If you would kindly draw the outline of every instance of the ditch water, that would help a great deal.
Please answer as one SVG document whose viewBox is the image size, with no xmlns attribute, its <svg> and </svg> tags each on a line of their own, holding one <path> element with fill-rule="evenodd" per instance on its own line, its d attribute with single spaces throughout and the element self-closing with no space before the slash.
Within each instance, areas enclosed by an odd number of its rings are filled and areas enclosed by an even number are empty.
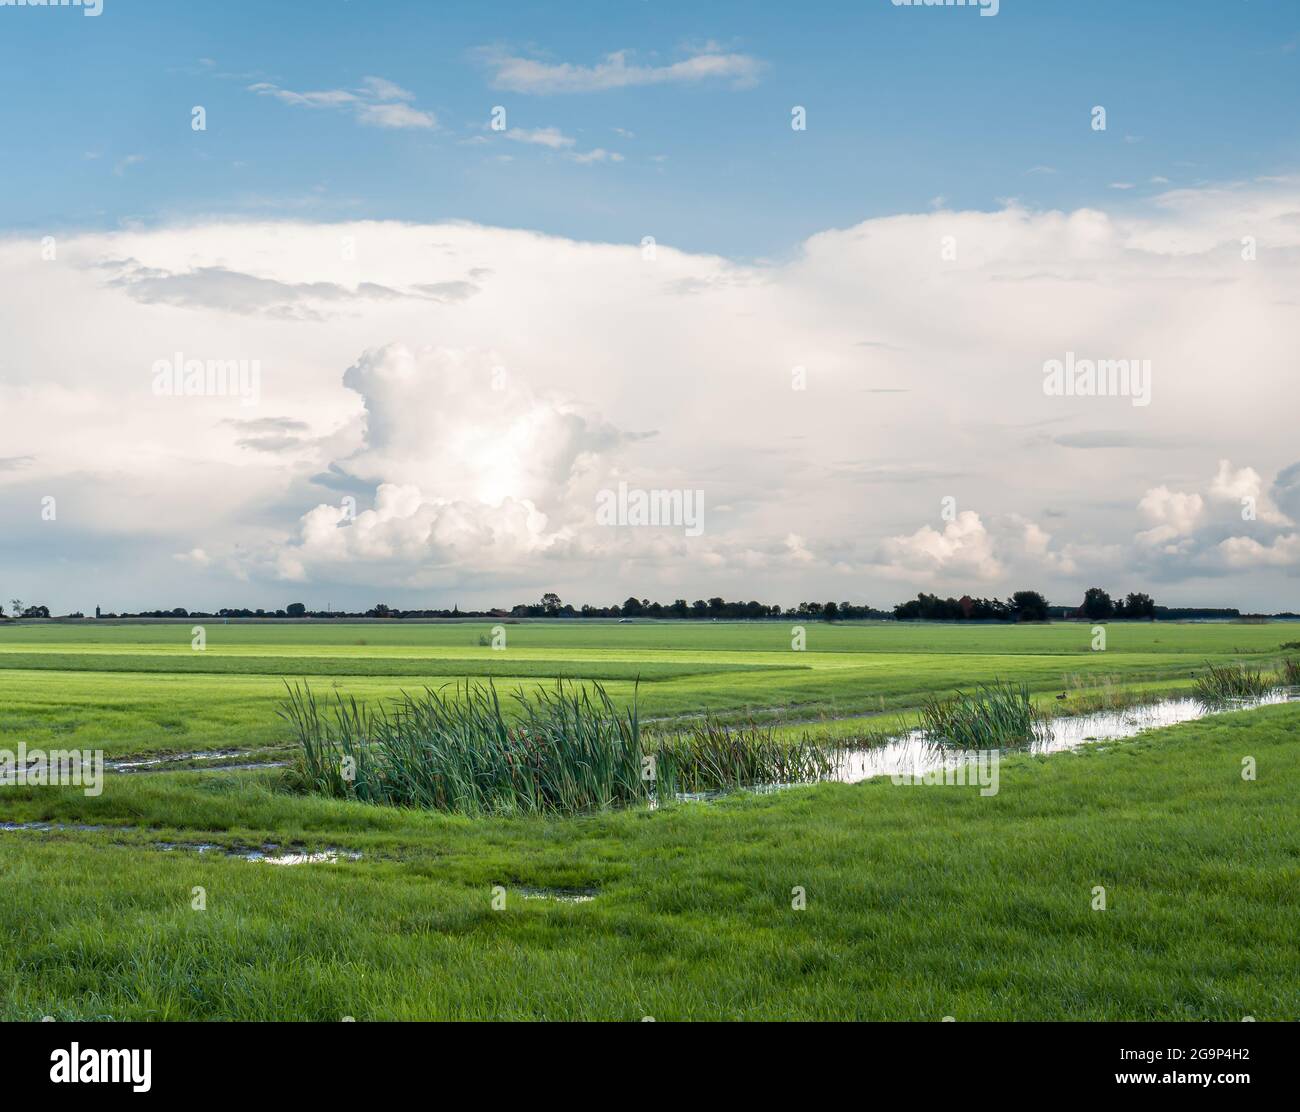
<svg viewBox="0 0 1300 1112">
<path fill-rule="evenodd" d="M 1086 743 L 1126 739 L 1149 730 L 1201 719 L 1208 716 L 1300 700 L 1300 689 L 1280 688 L 1260 697 L 1236 700 L 1214 706 L 1192 698 L 1170 699 L 1124 709 L 1055 718 L 1050 721 L 1050 735 L 1041 741 L 1006 751 L 1008 753 L 1049 754 L 1072 750 Z M 938 745 L 918 729 L 884 745 L 846 752 L 837 771 L 827 778 L 831 782 L 854 783 L 884 775 L 904 775 L 915 777 L 971 763 L 975 754 Z"/>
</svg>

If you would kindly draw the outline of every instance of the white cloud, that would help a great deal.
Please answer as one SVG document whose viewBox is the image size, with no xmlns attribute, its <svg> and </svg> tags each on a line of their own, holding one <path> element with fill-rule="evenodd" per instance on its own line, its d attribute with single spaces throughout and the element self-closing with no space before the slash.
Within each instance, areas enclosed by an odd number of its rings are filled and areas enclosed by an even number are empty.
<svg viewBox="0 0 1300 1112">
<path fill-rule="evenodd" d="M 1164 485 L 1148 490 L 1140 502 L 1138 508 L 1152 524 L 1151 528 L 1139 534 L 1137 539 L 1143 544 L 1154 547 L 1164 546 L 1171 552 L 1196 529 L 1204 509 L 1204 500 L 1199 493 L 1173 491 Z"/>
<path fill-rule="evenodd" d="M 881 547 L 883 561 L 879 569 L 883 574 L 925 582 L 939 576 L 945 579 L 967 576 L 980 580 L 996 580 L 1002 573 L 1003 567 L 994 552 L 992 540 L 977 512 L 962 511 L 940 531 L 926 525 L 909 535 L 889 538 Z"/>
<path fill-rule="evenodd" d="M 1234 470 L 1230 460 L 1219 460 L 1219 467 L 1210 487 L 1210 495 L 1217 499 L 1234 503 L 1245 512 L 1253 511 L 1255 519 L 1269 524 L 1285 526 L 1292 524 L 1291 520 L 1277 509 L 1263 489 L 1263 480 L 1256 470 L 1248 466 Z"/>
<path fill-rule="evenodd" d="M 479 52 L 492 71 L 491 83 L 496 89 L 537 94 L 584 93 L 640 86 L 666 84 L 691 84 L 713 80 L 726 81 L 734 87 L 746 87 L 755 84 L 762 67 L 758 60 L 748 55 L 709 50 L 698 52 L 683 60 L 665 65 L 638 65 L 630 62 L 631 51 L 608 53 L 601 62 L 591 66 L 546 62 L 493 50 Z"/>
<path fill-rule="evenodd" d="M 372 76 L 363 78 L 362 87 L 375 99 L 381 101 L 409 101 L 414 99 L 414 94 L 398 85 L 383 78 Z"/>
<path fill-rule="evenodd" d="M 1218 548 L 1228 566 L 1234 569 L 1281 568 L 1300 568 L 1300 534 L 1293 533 L 1275 539 L 1271 544 L 1265 545 L 1250 537 L 1233 537 L 1220 542 Z"/>
<path fill-rule="evenodd" d="M 1078 566 L 1071 553 L 1054 551 L 1051 546 L 1052 536 L 1037 524 L 1031 521 L 1023 521 L 1021 543 L 1023 553 L 1034 564 L 1041 568 L 1049 568 L 1066 575 L 1074 575 L 1078 570 Z"/>
<path fill-rule="evenodd" d="M 268 82 L 258 82 L 248 86 L 248 90 L 293 106 L 314 109 L 347 109 L 362 125 L 390 129 L 432 129 L 437 127 L 436 116 L 431 112 L 417 109 L 408 103 L 414 99 L 414 94 L 387 79 L 367 76 L 356 90 L 339 89 L 299 92 L 283 88 Z"/>
<path fill-rule="evenodd" d="M 357 119 L 364 125 L 390 129 L 404 129 L 408 128 L 427 129 L 436 127 L 436 119 L 433 114 L 402 103 L 382 103 L 357 105 Z"/>
<path fill-rule="evenodd" d="M 1157 554 L 1156 566 L 1165 576 L 1180 574 L 1218 574 L 1248 568 L 1287 568 L 1300 572 L 1300 535 L 1282 533 L 1292 522 L 1264 491 L 1261 475 L 1252 467 L 1235 468 L 1229 459 L 1221 459 L 1204 497 L 1198 492 L 1174 492 L 1163 486 L 1149 490 L 1139 506 L 1155 527 L 1137 536 L 1140 544 Z M 1295 470 L 1295 464 L 1281 473 L 1275 489 L 1286 492 L 1288 478 Z"/>
<path fill-rule="evenodd" d="M 496 505 L 511 497 L 555 510 L 592 459 L 627 442 L 627 436 L 603 420 L 557 398 L 537 393 L 522 376 L 512 377 L 496 352 L 428 348 L 416 352 L 399 343 L 366 352 L 343 376 L 343 384 L 364 399 L 365 441 L 357 451 L 338 464 L 345 473 L 372 484 L 390 482 L 435 491 L 442 499 Z"/>
<path fill-rule="evenodd" d="M 504 137 L 511 140 L 535 145 L 539 145 L 552 149 L 565 149 L 573 147 L 575 143 L 575 139 L 562 133 L 558 128 L 552 127 L 529 129 L 511 128 L 504 132 Z"/>
<path fill-rule="evenodd" d="M 531 145 L 541 146 L 554 151 L 564 152 L 565 157 L 579 164 L 590 164 L 609 161 L 614 162 L 621 162 L 625 159 L 622 154 L 597 148 L 584 152 L 574 150 L 576 140 L 554 127 L 544 127 L 531 129 L 511 128 L 502 134 L 506 139 Z"/>
<path fill-rule="evenodd" d="M 574 161 L 583 164 L 588 164 L 607 161 L 620 162 L 624 161 L 624 156 L 616 152 L 610 152 L 602 148 L 596 148 L 590 151 L 575 153 L 572 157 Z"/>
<path fill-rule="evenodd" d="M 448 569 L 468 563 L 478 570 L 510 568 L 522 560 L 533 559 L 566 539 L 564 531 L 547 531 L 547 518 L 528 500 L 506 499 L 495 505 L 426 497 L 417 486 L 382 483 L 377 489 L 374 507 L 349 520 L 339 506 L 321 504 L 303 516 L 297 541 L 279 548 L 275 553 L 276 569 L 281 578 L 300 581 L 314 574 L 345 580 L 353 576 L 363 583 L 372 581 L 378 568 L 405 585 L 417 586 L 440 581 Z"/>
<path fill-rule="evenodd" d="M 792 533 L 785 538 L 785 546 L 790 559 L 798 563 L 807 564 L 815 562 L 816 558 L 807 545 L 805 539 L 796 534 Z"/>
</svg>

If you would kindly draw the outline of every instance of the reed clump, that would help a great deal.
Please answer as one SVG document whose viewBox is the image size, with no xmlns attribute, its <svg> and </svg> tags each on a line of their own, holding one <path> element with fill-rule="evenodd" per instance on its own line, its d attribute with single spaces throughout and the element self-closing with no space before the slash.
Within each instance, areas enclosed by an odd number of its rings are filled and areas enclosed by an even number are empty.
<svg viewBox="0 0 1300 1112">
<path fill-rule="evenodd" d="M 770 727 L 724 725 L 709 715 L 676 732 L 651 734 L 642 727 L 634 700 L 620 711 L 599 683 L 577 684 L 559 680 L 553 688 L 501 699 L 494 685 L 468 681 L 453 688 L 405 695 L 386 705 L 368 707 L 341 695 L 323 706 L 307 685 L 290 685 L 281 713 L 294 730 L 298 748 L 288 776 L 297 789 L 339 798 L 468 814 L 579 813 L 670 798 L 675 794 L 718 791 L 751 786 L 816 780 L 832 773 L 841 755 L 838 747 L 804 737 L 794 741 L 777 738 Z"/>
</svg>

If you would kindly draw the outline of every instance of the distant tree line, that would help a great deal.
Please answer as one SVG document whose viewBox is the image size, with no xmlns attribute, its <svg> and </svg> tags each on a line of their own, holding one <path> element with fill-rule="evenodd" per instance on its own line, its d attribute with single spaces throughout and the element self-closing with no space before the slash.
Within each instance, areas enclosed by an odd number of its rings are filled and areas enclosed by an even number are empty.
<svg viewBox="0 0 1300 1112">
<path fill-rule="evenodd" d="M 727 601 L 720 597 L 690 602 L 682 598 L 667 604 L 631 596 L 621 603 L 603 608 L 586 604 L 578 608 L 564 603 L 553 593 L 546 593 L 538 603 L 515 605 L 509 613 L 514 617 L 586 618 L 631 618 L 717 620 L 756 620 L 772 618 L 803 618 L 809 620 L 858 620 L 889 617 L 887 612 L 849 602 L 804 602 L 794 606 L 766 605 L 756 601 Z"/>
<path fill-rule="evenodd" d="M 381 602 L 363 611 L 309 610 L 303 602 L 293 602 L 280 609 L 221 608 L 214 613 L 183 608 L 118 613 L 95 611 L 95 618 L 246 619 L 502 619 L 506 618 L 708 620 L 769 620 L 848 621 L 856 620 L 1030 622 L 1064 619 L 1099 621 L 1118 619 L 1140 620 L 1237 619 L 1243 615 L 1235 608 L 1159 607 L 1149 595 L 1136 591 L 1115 599 L 1101 587 L 1091 587 L 1077 607 L 1050 605 L 1042 594 L 1033 590 L 1016 591 L 1006 600 L 970 597 L 944 598 L 923 592 L 887 611 L 847 601 L 801 602 L 796 606 L 725 600 L 719 597 L 689 602 L 683 598 L 666 603 L 630 596 L 623 603 L 606 606 L 566 604 L 551 591 L 534 603 L 521 603 L 507 609 L 395 609 Z M 0 604 L 0 618 L 51 618 L 48 605 L 26 605 L 19 599 L 11 599 L 9 615 Z M 1279 618 L 1296 618 L 1290 612 L 1272 615 Z M 80 611 L 63 617 L 82 618 Z"/>
<path fill-rule="evenodd" d="M 602 606 L 565 604 L 556 594 L 548 592 L 538 602 L 517 604 L 510 609 L 461 610 L 457 605 L 450 609 L 396 609 L 382 602 L 366 610 L 309 610 L 304 603 L 294 602 L 281 609 L 222 608 L 214 612 L 178 608 L 116 613 L 95 610 L 95 618 L 112 619 L 124 618 L 195 619 L 232 618 L 246 619 L 301 618 L 334 619 L 344 618 L 425 619 L 540 617 L 561 619 L 602 618 L 705 619 L 761 619 L 800 618 L 808 620 L 846 620 L 887 619 L 890 612 L 846 601 L 804 602 L 794 606 L 766 605 L 755 601 L 731 603 L 719 597 L 691 602 L 681 599 L 668 604 L 630 597 L 621 604 Z M 26 617 L 50 617 L 49 610 L 43 606 L 16 611 Z"/>
<path fill-rule="evenodd" d="M 1156 606 L 1154 616 L 1156 620 L 1231 620 L 1245 617 L 1237 608 L 1185 608 Z M 1271 616 L 1280 619 L 1294 619 L 1300 616 L 1289 612 L 1282 612 Z M 1269 617 L 1269 615 L 1253 615 L 1257 617 Z"/>
</svg>

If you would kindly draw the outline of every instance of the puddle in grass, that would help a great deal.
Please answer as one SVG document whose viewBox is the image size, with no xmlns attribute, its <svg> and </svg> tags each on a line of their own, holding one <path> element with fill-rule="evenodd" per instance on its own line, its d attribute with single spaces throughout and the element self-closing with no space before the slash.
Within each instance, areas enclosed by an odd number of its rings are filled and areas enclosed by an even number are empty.
<svg viewBox="0 0 1300 1112">
<path fill-rule="evenodd" d="M 264 761 L 239 764 L 229 764 L 204 767 L 200 769 L 196 768 L 178 769 L 173 771 L 233 772 L 238 771 L 256 771 L 289 767 L 290 761 Z"/>
<path fill-rule="evenodd" d="M 153 848 L 164 852 L 185 851 L 195 852 L 202 855 L 214 852 L 222 856 L 282 866 L 291 866 L 318 863 L 337 863 L 343 860 L 361 860 L 362 853 L 331 848 L 314 852 L 296 851 L 278 852 L 282 847 L 269 843 L 259 847 L 228 846 L 215 843 L 194 843 L 164 842 L 154 844 Z"/>
<path fill-rule="evenodd" d="M 254 770 L 264 768 L 283 767 L 288 764 L 288 760 L 258 762 L 211 764 L 205 762 L 220 761 L 230 762 L 240 758 L 257 756 L 258 750 L 218 750 L 196 751 L 145 757 L 105 760 L 104 765 L 105 771 L 124 774 L 166 771 L 187 771 L 192 769 L 168 768 L 175 765 L 194 763 L 194 770 L 216 771 Z"/>
<path fill-rule="evenodd" d="M 11 822 L 0 822 L 0 831 L 21 831 L 28 830 L 45 832 L 74 830 L 81 832 L 95 832 L 109 829 L 103 825 L 53 823 L 49 822 L 27 822 L 23 823 Z"/>
<path fill-rule="evenodd" d="M 149 847 L 163 852 L 182 851 L 196 852 L 201 855 L 208 853 L 284 866 L 359 860 L 363 857 L 359 852 L 330 848 L 313 852 L 292 849 L 282 853 L 280 845 L 269 843 L 256 847 L 227 846 L 218 843 L 198 842 L 158 842 Z M 79 832 L 126 831 L 137 829 L 133 827 L 43 822 L 0 822 L 0 832 L 12 832 L 29 831 L 42 833 L 72 831 Z"/>
<path fill-rule="evenodd" d="M 518 887 L 514 889 L 525 899 L 545 899 L 559 902 L 572 903 L 579 903 L 590 902 L 598 894 L 598 890 L 593 888 L 540 888 Z"/>
<path fill-rule="evenodd" d="M 249 860 L 261 860 L 268 864 L 286 866 L 314 863 L 336 863 L 341 860 L 358 860 L 362 857 L 361 853 L 330 850 L 313 853 L 287 854 L 259 857 L 250 855 Z"/>
</svg>

